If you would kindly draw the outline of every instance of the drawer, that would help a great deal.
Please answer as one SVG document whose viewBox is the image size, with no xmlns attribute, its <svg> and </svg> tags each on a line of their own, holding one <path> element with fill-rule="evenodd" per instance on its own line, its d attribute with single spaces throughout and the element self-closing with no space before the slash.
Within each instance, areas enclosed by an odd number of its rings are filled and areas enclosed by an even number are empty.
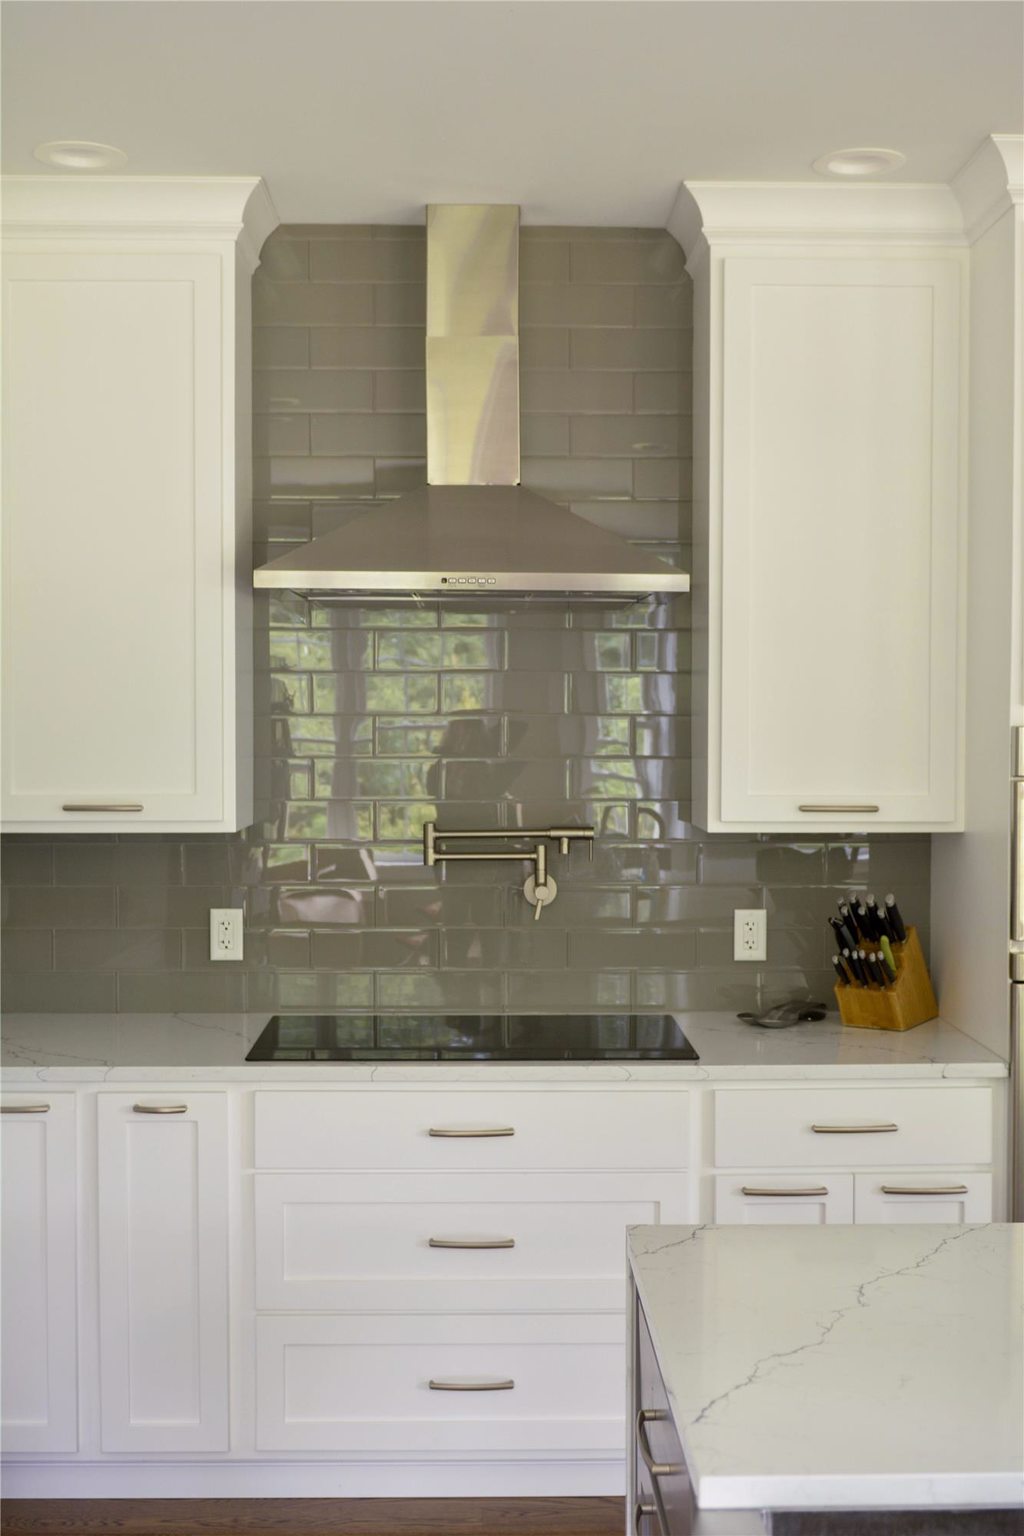
<svg viewBox="0 0 1024 1536">
<path fill-rule="evenodd" d="M 263 1451 L 331 1451 L 343 1453 L 554 1452 L 594 1451 L 621 1456 L 624 1448 L 625 1326 L 622 1315 L 590 1316 L 263 1316 L 257 1319 L 257 1447 Z"/>
<path fill-rule="evenodd" d="M 827 1170 L 798 1176 L 756 1173 L 718 1175 L 715 1179 L 715 1222 L 721 1224 L 771 1224 L 792 1225 L 850 1223 L 854 1220 L 854 1175 Z"/>
<path fill-rule="evenodd" d="M 621 1309 L 625 1299 L 624 1236 L 628 1225 L 691 1220 L 686 1175 L 640 1171 L 633 1173 L 585 1174 L 258 1173 L 255 1179 L 256 1304 L 259 1309 L 468 1311 Z"/>
<path fill-rule="evenodd" d="M 864 1224 L 963 1223 L 989 1223 L 992 1218 L 992 1174 L 943 1170 L 925 1175 L 895 1171 L 865 1173 L 854 1175 L 855 1190 L 854 1197 L 856 1221 Z"/>
<path fill-rule="evenodd" d="M 255 1167 L 277 1169 L 409 1169 L 431 1171 L 685 1167 L 687 1162 L 689 1100 L 686 1091 L 611 1090 L 516 1090 L 483 1088 L 395 1091 L 373 1086 L 354 1089 L 255 1092 Z"/>
<path fill-rule="evenodd" d="M 780 1166 L 829 1168 L 839 1166 L 921 1164 L 987 1164 L 992 1160 L 992 1124 L 991 1093 L 985 1088 L 850 1088 L 816 1087 L 796 1090 L 719 1091 L 715 1093 L 715 1161 L 717 1166 L 762 1168 Z"/>
</svg>

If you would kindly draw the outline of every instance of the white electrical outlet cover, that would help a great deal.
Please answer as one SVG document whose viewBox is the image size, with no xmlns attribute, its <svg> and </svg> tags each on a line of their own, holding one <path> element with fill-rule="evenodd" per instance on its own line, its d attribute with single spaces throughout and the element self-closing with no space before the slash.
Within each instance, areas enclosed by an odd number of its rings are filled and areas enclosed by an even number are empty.
<svg viewBox="0 0 1024 1536">
<path fill-rule="evenodd" d="M 239 961 L 243 959 L 243 909 L 210 909 L 210 961 Z"/>
<path fill-rule="evenodd" d="M 734 913 L 734 960 L 739 961 L 765 961 L 767 956 L 767 911 L 763 909 L 736 909 Z"/>
</svg>

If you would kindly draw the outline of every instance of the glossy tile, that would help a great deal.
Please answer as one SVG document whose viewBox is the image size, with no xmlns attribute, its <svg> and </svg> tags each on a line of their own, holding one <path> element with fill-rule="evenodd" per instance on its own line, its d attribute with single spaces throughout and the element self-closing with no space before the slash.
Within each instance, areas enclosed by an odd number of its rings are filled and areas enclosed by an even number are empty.
<svg viewBox="0 0 1024 1536">
<path fill-rule="evenodd" d="M 626 414 L 633 406 L 633 381 L 628 374 L 577 372 L 568 369 L 548 369 L 536 368 L 522 370 L 520 382 L 521 410 L 525 418 L 534 414 Z M 676 379 L 677 375 L 655 376 Z"/>
<path fill-rule="evenodd" d="M 5 886 L 51 884 L 54 878 L 54 848 L 46 843 L 33 843 L 10 837 L 4 842 L 0 859 L 0 878 Z M 85 848 L 86 855 L 91 851 L 87 845 L 77 845 Z"/>
<path fill-rule="evenodd" d="M 55 936 L 54 966 L 58 970 L 68 972 L 113 971 L 154 971 L 175 970 L 181 966 L 181 937 L 177 931 L 160 929 L 112 929 L 59 930 Z M 209 926 L 205 945 L 209 949 Z"/>
<path fill-rule="evenodd" d="M 609 232 L 607 238 L 572 242 L 572 278 L 574 283 L 681 284 L 685 273 L 685 260 L 681 247 L 673 239 L 660 236 L 647 240 L 633 240 L 617 238 Z"/>
<path fill-rule="evenodd" d="M 313 282 L 370 283 L 400 282 L 421 284 L 425 281 L 426 263 L 425 236 L 421 230 L 419 239 L 388 239 L 318 240 L 311 245 L 309 275 Z"/>
<path fill-rule="evenodd" d="M 422 368 L 424 364 L 424 335 L 420 326 L 378 328 L 337 325 L 314 329 L 309 335 L 310 363 L 313 369 L 349 369 L 353 368 L 390 369 Z"/>
<path fill-rule="evenodd" d="M 0 981 L 0 997 L 5 1012 L 52 1012 L 63 1013 L 116 1012 L 118 1007 L 116 974 L 91 974 L 81 975 L 53 973 L 43 974 L 14 971 L 8 964 Z M 166 1001 L 149 1011 L 165 1011 L 168 1005 Z"/>
<path fill-rule="evenodd" d="M 634 322 L 634 290 L 624 285 L 575 282 L 569 283 L 546 282 L 534 284 L 522 283 L 520 293 L 520 324 L 524 328 L 543 326 L 632 326 Z"/>
<path fill-rule="evenodd" d="M 253 405 L 256 413 L 331 412 L 371 411 L 374 401 L 374 373 L 369 370 L 311 370 L 304 365 L 296 368 L 282 366 L 271 370 L 254 372 Z M 276 329 L 268 334 L 291 334 Z"/>
</svg>

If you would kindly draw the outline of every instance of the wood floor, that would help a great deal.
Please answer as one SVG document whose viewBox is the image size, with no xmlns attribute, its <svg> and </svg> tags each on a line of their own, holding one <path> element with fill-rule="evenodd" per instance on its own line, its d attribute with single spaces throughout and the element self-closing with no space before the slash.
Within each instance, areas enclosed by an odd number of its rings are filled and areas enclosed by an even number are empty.
<svg viewBox="0 0 1024 1536">
<path fill-rule="evenodd" d="M 5 1536 L 149 1536 L 261 1536 L 265 1533 L 293 1533 L 297 1536 L 622 1536 L 625 1521 L 623 1500 L 617 1498 L 447 1499 L 413 1500 L 266 1499 L 140 1500 L 7 1500 L 0 1509 L 0 1531 Z"/>
</svg>

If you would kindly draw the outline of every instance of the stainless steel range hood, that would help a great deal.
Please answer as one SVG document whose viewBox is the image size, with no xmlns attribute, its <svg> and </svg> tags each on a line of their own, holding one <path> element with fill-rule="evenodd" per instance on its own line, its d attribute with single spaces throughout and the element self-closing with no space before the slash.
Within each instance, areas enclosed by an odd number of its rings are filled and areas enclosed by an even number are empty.
<svg viewBox="0 0 1024 1536">
<path fill-rule="evenodd" d="M 611 533 L 519 485 L 518 207 L 479 205 L 439 205 L 427 212 L 427 384 L 428 486 L 362 516 L 258 568 L 253 575 L 256 588 L 283 588 L 328 598 L 600 597 L 624 600 L 689 590 L 689 577 Z"/>
</svg>

